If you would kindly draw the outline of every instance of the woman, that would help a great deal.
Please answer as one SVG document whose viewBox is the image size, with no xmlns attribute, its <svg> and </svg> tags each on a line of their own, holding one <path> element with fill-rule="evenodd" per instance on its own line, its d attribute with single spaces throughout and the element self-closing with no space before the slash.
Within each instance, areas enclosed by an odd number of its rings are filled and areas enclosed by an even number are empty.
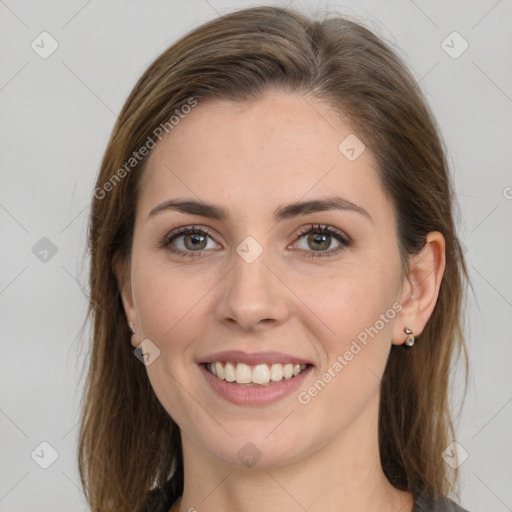
<svg viewBox="0 0 512 512">
<path fill-rule="evenodd" d="M 391 49 L 363 26 L 336 16 L 317 22 L 287 8 L 259 7 L 231 13 L 199 27 L 169 48 L 147 69 L 126 101 L 107 147 L 94 194 L 90 223 L 90 312 L 94 321 L 94 335 L 80 436 L 79 469 L 92 511 L 346 510 L 385 511 L 462 511 L 447 495 L 453 492 L 456 480 L 441 456 L 455 436 L 447 396 L 451 357 L 467 357 L 459 320 L 466 270 L 452 218 L 452 193 L 443 147 L 434 120 L 414 79 Z"/>
</svg>

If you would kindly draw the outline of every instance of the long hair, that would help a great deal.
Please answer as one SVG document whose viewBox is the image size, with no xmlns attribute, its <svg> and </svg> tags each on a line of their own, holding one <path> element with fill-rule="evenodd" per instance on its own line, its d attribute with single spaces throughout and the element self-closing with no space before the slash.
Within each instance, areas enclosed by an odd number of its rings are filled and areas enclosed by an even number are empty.
<svg viewBox="0 0 512 512">
<path fill-rule="evenodd" d="M 172 130 L 172 119 L 194 102 L 215 98 L 243 102 L 256 101 L 271 89 L 308 94 L 329 104 L 348 124 L 376 158 L 380 182 L 392 201 L 397 221 L 397 235 L 404 272 L 407 272 L 407 256 L 421 251 L 429 231 L 441 231 L 446 241 L 446 266 L 436 306 L 413 350 L 393 345 L 381 385 L 379 420 L 379 440 L 381 463 L 386 476 L 395 487 L 417 495 L 425 488 L 446 496 L 453 491 L 458 476 L 444 462 L 441 454 L 455 435 L 448 394 L 451 364 L 459 356 L 468 368 L 467 349 L 462 335 L 461 314 L 467 271 L 454 227 L 453 195 L 443 143 L 431 111 L 417 83 L 392 47 L 357 22 L 332 14 L 316 20 L 292 10 L 266 6 L 246 9 L 224 15 L 193 30 L 161 54 L 142 75 L 124 104 L 103 157 L 92 202 L 89 228 L 90 274 L 90 301 L 88 315 L 93 325 L 92 343 L 81 417 L 78 458 L 81 481 L 93 512 L 138 510 L 149 490 L 166 482 L 174 473 L 182 479 L 183 465 L 179 428 L 157 400 L 144 367 L 134 355 L 114 268 L 116 262 L 130 260 L 137 196 L 146 161 L 139 149 L 155 141 L 157 132 Z"/>
</svg>

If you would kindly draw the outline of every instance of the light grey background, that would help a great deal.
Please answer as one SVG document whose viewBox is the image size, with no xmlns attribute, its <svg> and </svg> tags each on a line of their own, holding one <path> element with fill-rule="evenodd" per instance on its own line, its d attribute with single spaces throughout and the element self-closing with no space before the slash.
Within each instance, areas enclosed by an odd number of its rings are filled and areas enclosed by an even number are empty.
<svg viewBox="0 0 512 512">
<path fill-rule="evenodd" d="M 0 0 L 0 143 L 1 153 L 0 216 L 1 233 L 0 262 L 0 511 L 86 511 L 79 486 L 75 459 L 78 410 L 82 387 L 81 369 L 84 355 L 77 337 L 86 311 L 87 268 L 83 260 L 88 208 L 102 154 L 122 103 L 147 65 L 173 41 L 200 23 L 233 9 L 258 3 L 222 0 L 164 1 L 53 1 L 39 2 Z M 460 233 L 465 247 L 475 295 L 468 298 L 468 338 L 472 368 L 469 391 L 458 426 L 458 442 L 470 455 L 462 466 L 462 504 L 471 511 L 512 511 L 512 445 L 510 429 L 512 422 L 512 282 L 510 268 L 512 260 L 511 222 L 512 218 L 512 80 L 511 1 L 376 1 L 296 2 L 290 4 L 311 11 L 333 7 L 362 21 L 399 47 L 427 94 L 447 144 L 461 210 Z M 32 41 L 47 52 L 51 41 L 39 35 L 45 30 L 58 42 L 58 49 L 45 60 L 31 48 Z M 56 254 L 34 251 L 33 247 L 45 236 L 58 248 Z M 47 441 L 59 456 L 46 470 L 35 463 L 50 462 L 51 448 L 41 443 Z M 460 404 L 460 386 L 454 386 L 454 404 Z M 470 45 L 458 58 L 453 58 L 465 45 L 454 30 Z"/>
</svg>

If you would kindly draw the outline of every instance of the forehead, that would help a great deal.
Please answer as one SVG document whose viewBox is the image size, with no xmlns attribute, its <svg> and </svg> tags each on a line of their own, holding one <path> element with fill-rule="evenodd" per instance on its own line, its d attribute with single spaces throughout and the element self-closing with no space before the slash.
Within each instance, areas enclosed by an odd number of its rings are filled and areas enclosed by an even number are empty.
<svg viewBox="0 0 512 512">
<path fill-rule="evenodd" d="M 255 211 L 266 205 L 336 193 L 344 194 L 356 202 L 373 203 L 374 207 L 389 208 L 388 201 L 380 186 L 373 157 L 333 108 L 310 97 L 293 94 L 274 92 L 255 102 L 241 104 L 223 100 L 198 101 L 198 105 L 188 114 L 152 150 L 146 167 L 139 208 L 147 213 L 157 202 L 168 200 L 170 195 L 226 203 Z"/>
</svg>

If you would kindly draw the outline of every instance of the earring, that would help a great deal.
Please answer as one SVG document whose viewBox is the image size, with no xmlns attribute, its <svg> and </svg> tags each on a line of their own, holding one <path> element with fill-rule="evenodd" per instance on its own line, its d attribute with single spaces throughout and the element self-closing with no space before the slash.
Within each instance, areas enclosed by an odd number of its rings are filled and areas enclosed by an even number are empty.
<svg viewBox="0 0 512 512">
<path fill-rule="evenodd" d="M 404 329 L 405 334 L 409 335 L 408 336 L 405 342 L 405 345 L 409 347 L 412 347 L 415 343 L 415 335 L 414 337 L 413 332 L 410 328 L 406 327 Z"/>
<path fill-rule="evenodd" d="M 135 333 L 132 322 L 130 322 L 132 321 L 128 322 L 128 326 L 132 335 L 133 334 Z"/>
</svg>

